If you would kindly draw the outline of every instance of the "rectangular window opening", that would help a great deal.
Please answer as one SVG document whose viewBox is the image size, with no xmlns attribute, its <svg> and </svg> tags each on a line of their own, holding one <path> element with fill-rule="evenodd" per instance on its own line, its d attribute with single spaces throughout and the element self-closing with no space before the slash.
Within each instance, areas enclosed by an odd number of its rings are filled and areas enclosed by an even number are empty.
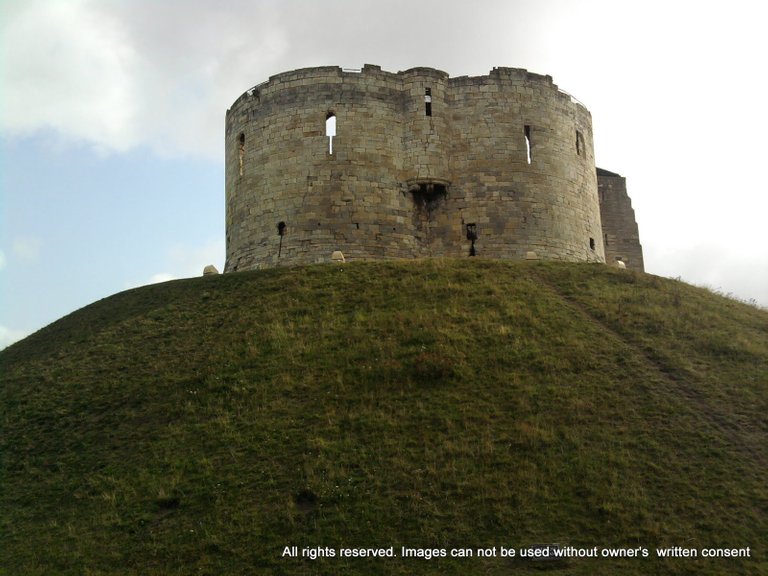
<svg viewBox="0 0 768 576">
<path fill-rule="evenodd" d="M 476 256 L 477 252 L 476 253 L 475 242 L 478 237 L 477 227 L 476 223 L 466 223 L 466 233 L 467 239 L 471 241 L 470 253 L 468 254 L 472 257 Z"/>
<path fill-rule="evenodd" d="M 432 116 L 432 103 L 431 88 L 426 88 L 425 91 L 424 102 L 425 100 L 425 112 L 426 116 Z"/>
<path fill-rule="evenodd" d="M 524 125 L 524 132 L 526 143 L 527 159 L 527 163 L 531 165 L 532 159 L 532 150 L 531 129 L 531 125 Z"/>
<path fill-rule="evenodd" d="M 582 156 L 584 155 L 584 141 L 582 132 L 576 129 L 576 147 L 577 155 Z"/>
<path fill-rule="evenodd" d="M 336 115 L 332 112 L 328 112 L 326 116 L 326 135 L 329 140 L 329 154 L 333 156 L 333 139 L 336 134 Z"/>
<path fill-rule="evenodd" d="M 591 250 L 595 250 L 595 242 L 594 238 L 589 238 L 589 245 Z"/>
<path fill-rule="evenodd" d="M 243 177 L 244 173 L 244 167 L 245 145 L 245 134 L 240 132 L 239 139 L 239 176 Z"/>
</svg>

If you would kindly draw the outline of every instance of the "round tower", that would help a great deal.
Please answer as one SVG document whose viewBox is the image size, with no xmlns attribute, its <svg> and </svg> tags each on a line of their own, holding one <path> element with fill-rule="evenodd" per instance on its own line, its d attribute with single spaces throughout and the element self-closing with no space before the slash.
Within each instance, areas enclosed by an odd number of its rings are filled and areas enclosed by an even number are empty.
<svg viewBox="0 0 768 576">
<path fill-rule="evenodd" d="M 446 73 L 430 68 L 417 68 L 393 74 L 367 64 L 362 70 L 343 70 L 337 67 L 303 69 L 277 75 L 243 94 L 226 113 L 226 187 L 227 271 L 328 261 L 334 251 L 341 251 L 347 260 L 444 256 L 477 256 L 519 259 L 532 252 L 545 259 L 604 262 L 590 113 L 552 83 L 552 78 L 509 68 L 495 68 L 488 76 L 449 78 Z"/>
</svg>

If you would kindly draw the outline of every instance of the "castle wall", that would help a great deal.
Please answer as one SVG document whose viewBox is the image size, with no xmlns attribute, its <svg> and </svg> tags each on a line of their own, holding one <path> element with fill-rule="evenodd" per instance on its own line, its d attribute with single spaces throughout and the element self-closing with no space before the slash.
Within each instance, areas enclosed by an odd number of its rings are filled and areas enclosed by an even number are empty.
<svg viewBox="0 0 768 576">
<path fill-rule="evenodd" d="M 551 78 L 509 68 L 496 68 L 487 76 L 450 78 L 443 72 L 426 67 L 393 74 L 367 64 L 359 73 L 332 67 L 304 69 L 277 75 L 242 95 L 226 114 L 226 190 L 227 258 L 225 271 L 327 261 L 334 250 L 341 250 L 348 259 L 470 255 L 469 231 L 476 231 L 475 254 L 485 257 L 522 258 L 529 250 L 546 259 L 605 262 L 589 112 L 553 84 Z M 327 116 L 335 114 L 336 126 L 332 154 L 325 133 Z"/>
<path fill-rule="evenodd" d="M 597 172 L 601 214 L 606 262 L 612 263 L 619 259 L 624 262 L 627 268 L 643 272 L 644 266 L 642 248 L 639 238 L 639 232 L 630 198 L 627 191 L 625 178 L 617 174 L 598 168 Z"/>
</svg>

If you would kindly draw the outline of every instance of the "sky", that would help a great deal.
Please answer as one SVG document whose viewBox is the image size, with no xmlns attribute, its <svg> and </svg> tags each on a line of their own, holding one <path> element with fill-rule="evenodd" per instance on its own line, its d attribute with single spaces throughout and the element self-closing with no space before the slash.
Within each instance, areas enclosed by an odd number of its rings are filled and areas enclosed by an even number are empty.
<svg viewBox="0 0 768 576">
<path fill-rule="evenodd" d="M 639 226 L 647 272 L 681 280 L 768 307 L 768 184 L 761 174 L 768 154 L 765 57 L 768 47 L 761 4 L 753 1 L 481 0 L 472 1 L 260 0 L 1 0 L 0 5 L 0 348 L 98 299 L 144 284 L 201 275 L 204 265 L 224 266 L 224 121 L 226 109 L 246 90 L 277 73 L 303 67 L 333 65 L 358 69 L 368 62 L 392 73 L 421 65 L 456 75 L 486 75 L 494 67 L 514 67 L 552 76 L 556 84 L 585 104 L 592 114 L 597 166 L 625 175 Z"/>
</svg>

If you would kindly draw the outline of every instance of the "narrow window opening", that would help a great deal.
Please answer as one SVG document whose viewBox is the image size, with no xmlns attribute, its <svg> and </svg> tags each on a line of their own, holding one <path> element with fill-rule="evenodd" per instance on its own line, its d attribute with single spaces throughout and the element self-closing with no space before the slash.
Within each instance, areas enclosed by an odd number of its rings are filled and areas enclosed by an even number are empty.
<svg viewBox="0 0 768 576">
<path fill-rule="evenodd" d="M 591 250 L 594 250 L 595 248 L 595 242 L 594 238 L 589 238 L 589 245 Z"/>
<path fill-rule="evenodd" d="M 336 115 L 332 112 L 328 112 L 326 118 L 326 135 L 329 139 L 329 154 L 333 155 L 333 137 L 336 136 Z"/>
<path fill-rule="evenodd" d="M 584 155 L 584 141 L 582 132 L 576 129 L 576 147 L 577 155 L 582 156 Z"/>
<path fill-rule="evenodd" d="M 287 231 L 287 227 L 285 221 L 280 221 L 277 225 L 278 233 L 280 237 L 279 245 L 278 258 L 280 258 L 282 249 L 283 238 Z"/>
<path fill-rule="evenodd" d="M 477 227 L 475 223 L 467 223 L 466 226 L 466 233 L 467 239 L 471 241 L 470 256 L 476 256 L 475 242 L 478 238 L 477 231 Z"/>
<path fill-rule="evenodd" d="M 608 246 L 609 244 L 608 238 L 608 234 L 606 232 L 604 235 L 604 246 Z"/>
<path fill-rule="evenodd" d="M 244 166 L 245 144 L 245 137 L 244 133 L 240 133 L 239 138 L 239 175 L 242 177 L 244 173 Z"/>
<path fill-rule="evenodd" d="M 527 162 L 530 165 L 532 161 L 532 150 L 531 129 L 531 125 L 524 125 L 524 133 L 526 142 Z"/>
<path fill-rule="evenodd" d="M 424 101 L 425 103 L 425 112 L 426 116 L 432 116 L 432 103 L 431 88 L 426 88 L 425 91 Z"/>
</svg>

